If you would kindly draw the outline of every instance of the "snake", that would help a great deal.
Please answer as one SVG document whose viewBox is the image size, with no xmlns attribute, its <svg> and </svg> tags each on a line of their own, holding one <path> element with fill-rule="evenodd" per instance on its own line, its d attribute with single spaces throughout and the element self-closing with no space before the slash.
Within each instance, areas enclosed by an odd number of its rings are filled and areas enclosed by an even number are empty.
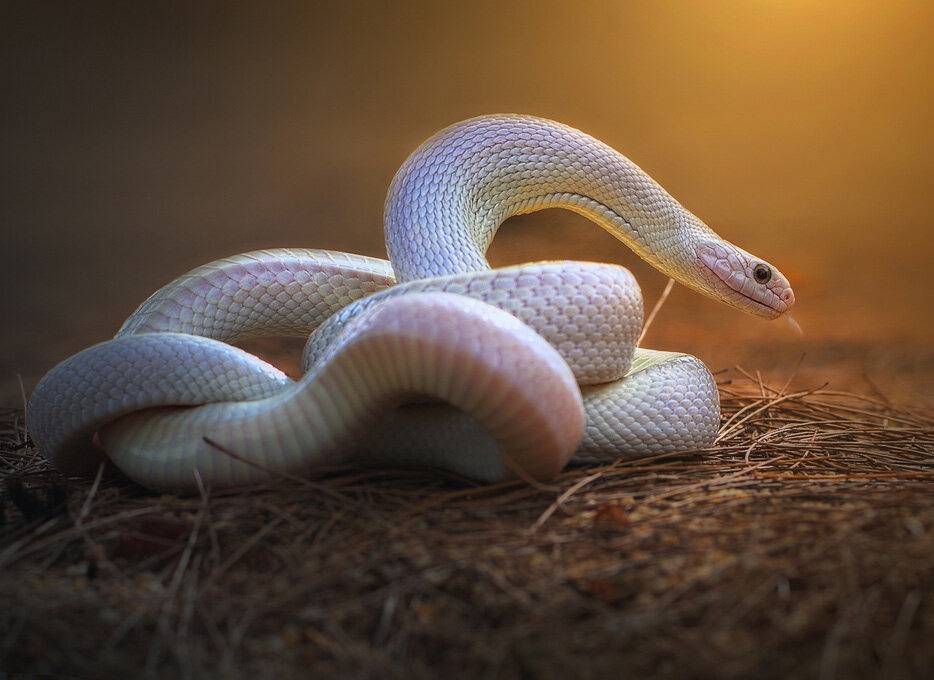
<svg viewBox="0 0 934 680">
<path fill-rule="evenodd" d="M 407 158 L 390 183 L 383 212 L 387 260 L 334 251 L 284 248 L 235 255 L 198 267 L 157 290 L 127 319 L 114 338 L 85 349 L 55 366 L 39 381 L 28 403 L 28 429 L 43 455 L 65 474 L 89 474 L 107 463 L 146 488 L 179 492 L 253 484 L 345 464 L 435 468 L 485 483 L 508 479 L 551 480 L 573 460 L 611 460 L 710 447 L 720 425 L 719 392 L 710 370 L 693 355 L 637 347 L 643 324 L 643 300 L 636 278 L 621 265 L 555 260 L 492 268 L 485 255 L 500 225 L 510 217 L 549 208 L 565 208 L 589 218 L 662 273 L 703 295 L 763 319 L 776 319 L 794 306 L 794 294 L 786 277 L 773 265 L 722 238 L 623 154 L 574 127 L 530 115 L 496 114 L 464 120 L 435 133 Z M 235 345 L 267 335 L 307 337 L 299 380 Z"/>
</svg>

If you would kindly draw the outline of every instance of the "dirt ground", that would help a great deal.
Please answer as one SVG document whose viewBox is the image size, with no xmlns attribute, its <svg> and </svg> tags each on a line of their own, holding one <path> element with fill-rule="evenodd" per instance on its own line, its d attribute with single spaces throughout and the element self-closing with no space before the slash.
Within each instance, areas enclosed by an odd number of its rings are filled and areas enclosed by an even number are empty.
<svg viewBox="0 0 934 680">
<path fill-rule="evenodd" d="M 0 474 L 3 478 L 0 535 L 0 666 L 12 677 L 161 677 L 467 677 L 530 678 L 644 676 L 680 678 L 924 678 L 934 666 L 934 413 L 919 406 L 916 393 L 930 377 L 924 362 L 901 363 L 867 345 L 839 343 L 783 366 L 780 343 L 770 356 L 771 384 L 751 365 L 717 371 L 725 417 L 720 439 L 713 450 L 567 470 L 554 484 L 534 488 L 520 482 L 481 487 L 439 473 L 346 468 L 236 493 L 205 490 L 198 498 L 153 495 L 109 472 L 98 480 L 64 479 L 48 468 L 29 440 L 20 408 L 0 413 Z M 266 355 L 283 359 L 289 346 L 266 344 Z"/>
</svg>

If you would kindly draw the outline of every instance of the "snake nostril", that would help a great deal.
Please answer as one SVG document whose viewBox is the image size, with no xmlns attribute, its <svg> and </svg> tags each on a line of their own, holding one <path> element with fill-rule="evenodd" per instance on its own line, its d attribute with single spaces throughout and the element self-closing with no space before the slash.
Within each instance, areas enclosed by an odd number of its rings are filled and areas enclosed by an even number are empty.
<svg viewBox="0 0 934 680">
<path fill-rule="evenodd" d="M 794 298 L 792 290 L 789 288 L 784 291 L 781 295 L 781 299 L 785 302 L 789 302 Z"/>
</svg>

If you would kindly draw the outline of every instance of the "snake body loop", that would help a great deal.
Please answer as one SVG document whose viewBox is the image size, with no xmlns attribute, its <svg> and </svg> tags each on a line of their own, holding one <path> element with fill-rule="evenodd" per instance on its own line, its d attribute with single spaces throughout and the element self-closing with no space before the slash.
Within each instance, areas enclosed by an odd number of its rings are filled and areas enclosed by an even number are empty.
<svg viewBox="0 0 934 680">
<path fill-rule="evenodd" d="M 143 486 L 179 490 L 193 490 L 197 472 L 209 485 L 232 486 L 351 460 L 374 464 L 435 466 L 488 482 L 514 475 L 551 478 L 573 457 L 605 459 L 704 447 L 712 442 L 720 421 L 716 385 L 703 363 L 688 355 L 635 348 L 642 325 L 642 296 L 631 274 L 619 266 L 579 262 L 536 263 L 491 270 L 484 254 L 502 221 L 515 214 L 559 206 L 587 215 L 653 265 L 689 287 L 755 315 L 775 318 L 794 304 L 790 285 L 776 268 L 720 238 L 629 160 L 603 143 L 565 125 L 529 116 L 485 116 L 448 127 L 422 145 L 400 168 L 388 192 L 384 221 L 390 261 L 327 251 L 273 249 L 230 257 L 195 269 L 149 296 L 113 338 L 65 360 L 43 378 L 29 402 L 30 430 L 46 457 L 67 472 L 85 472 L 107 457 Z M 309 336 L 303 357 L 304 376 L 296 383 L 263 361 L 227 344 L 261 335 Z"/>
</svg>

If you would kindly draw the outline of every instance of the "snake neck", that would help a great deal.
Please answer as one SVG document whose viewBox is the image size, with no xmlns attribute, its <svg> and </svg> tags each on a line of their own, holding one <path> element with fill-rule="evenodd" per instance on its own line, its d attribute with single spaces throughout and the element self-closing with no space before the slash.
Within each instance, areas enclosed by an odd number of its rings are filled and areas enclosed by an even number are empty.
<svg viewBox="0 0 934 680">
<path fill-rule="evenodd" d="M 607 145 L 579 131 L 555 122 L 528 116 L 496 115 L 471 119 L 442 130 L 413 153 L 396 174 L 388 194 L 384 215 L 387 248 L 398 281 L 490 269 L 485 254 L 501 223 L 512 216 L 548 208 L 566 208 L 590 218 L 662 272 L 697 290 L 703 285 L 696 273 L 694 245 L 704 239 L 721 239 L 681 205 L 634 163 Z"/>
</svg>

